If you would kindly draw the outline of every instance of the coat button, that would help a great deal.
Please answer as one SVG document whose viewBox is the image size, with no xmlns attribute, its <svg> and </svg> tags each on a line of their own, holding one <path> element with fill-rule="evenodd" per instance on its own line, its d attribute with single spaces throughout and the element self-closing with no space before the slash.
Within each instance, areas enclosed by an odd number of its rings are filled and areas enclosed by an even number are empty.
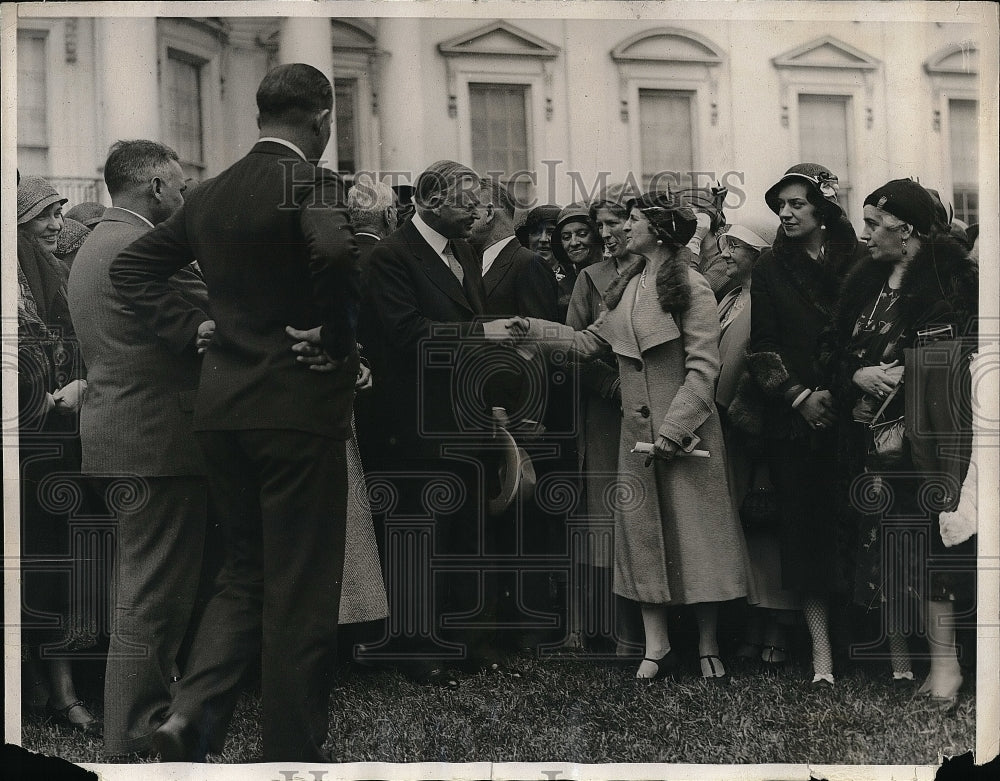
<svg viewBox="0 0 1000 781">
<path fill-rule="evenodd" d="M 643 371 L 643 365 L 641 361 L 636 361 L 635 366 L 636 371 L 640 371 L 639 372 Z"/>
<path fill-rule="evenodd" d="M 686 448 L 686 447 L 690 446 L 692 442 L 692 438 L 689 436 L 685 436 L 681 441 L 682 446 Z"/>
<path fill-rule="evenodd" d="M 639 412 L 643 418 L 648 418 L 650 415 L 650 410 L 648 406 L 645 405 L 640 408 Z"/>
</svg>

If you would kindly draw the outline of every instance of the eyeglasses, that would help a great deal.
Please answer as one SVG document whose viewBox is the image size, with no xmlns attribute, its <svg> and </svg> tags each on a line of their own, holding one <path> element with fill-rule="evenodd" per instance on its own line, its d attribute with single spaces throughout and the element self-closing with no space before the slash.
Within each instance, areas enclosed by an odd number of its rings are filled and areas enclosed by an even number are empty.
<svg viewBox="0 0 1000 781">
<path fill-rule="evenodd" d="M 725 254 L 727 253 L 732 254 L 735 250 L 743 248 L 755 253 L 758 252 L 755 248 L 732 239 L 725 234 L 720 234 L 717 238 L 717 245 L 720 253 Z"/>
</svg>

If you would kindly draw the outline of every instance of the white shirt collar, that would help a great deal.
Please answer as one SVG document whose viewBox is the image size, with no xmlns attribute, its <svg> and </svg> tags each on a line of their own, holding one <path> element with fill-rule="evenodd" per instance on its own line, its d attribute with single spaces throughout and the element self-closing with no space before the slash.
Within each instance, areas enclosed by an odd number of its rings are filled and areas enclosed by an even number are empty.
<svg viewBox="0 0 1000 781">
<path fill-rule="evenodd" d="M 147 218 L 142 215 L 123 207 L 117 206 L 113 208 L 119 209 L 133 215 L 141 220 L 151 227 L 151 228 L 155 227 L 151 221 Z"/>
<path fill-rule="evenodd" d="M 418 213 L 414 213 L 411 219 L 413 225 L 422 237 L 441 258 L 444 263 L 449 266 L 448 261 L 444 254 L 444 250 L 449 240 L 441 234 L 426 224 L 420 217 Z"/>
<path fill-rule="evenodd" d="M 285 146 L 294 152 L 304 160 L 307 160 L 306 156 L 298 146 L 288 140 L 276 137 L 260 137 L 257 142 L 274 142 Z"/>
<path fill-rule="evenodd" d="M 517 240 L 513 235 L 499 240 L 488 246 L 483 252 L 482 273 L 484 277 L 501 252 L 507 247 L 511 240 Z"/>
</svg>

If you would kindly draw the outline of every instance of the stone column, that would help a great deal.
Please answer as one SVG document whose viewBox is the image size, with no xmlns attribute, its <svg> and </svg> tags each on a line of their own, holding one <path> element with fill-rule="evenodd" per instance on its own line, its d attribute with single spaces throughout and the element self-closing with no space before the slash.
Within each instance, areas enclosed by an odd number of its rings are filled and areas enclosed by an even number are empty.
<svg viewBox="0 0 1000 781">
<path fill-rule="evenodd" d="M 279 60 L 281 64 L 300 62 L 314 66 L 326 75 L 332 83 L 334 78 L 332 29 L 329 19 L 324 17 L 290 17 L 282 20 L 279 48 Z M 334 113 L 331 140 L 324 152 L 323 159 L 325 166 L 335 171 L 338 167 L 336 143 L 337 132 Z"/>
<path fill-rule="evenodd" d="M 160 119 L 160 97 L 157 62 L 159 44 L 155 18 L 108 17 L 96 20 L 96 80 L 100 122 L 98 133 L 98 144 L 102 155 L 106 155 L 108 147 L 117 140 L 144 139 L 162 141 L 162 131 Z"/>
<path fill-rule="evenodd" d="M 422 97 L 425 93 L 427 76 L 422 72 L 420 58 L 420 19 L 406 18 L 379 18 L 377 44 L 380 50 L 388 53 L 381 60 L 381 83 L 379 87 L 379 118 L 382 143 L 381 152 L 381 171 L 408 172 L 403 181 L 412 183 L 425 164 L 425 134 Z"/>
</svg>

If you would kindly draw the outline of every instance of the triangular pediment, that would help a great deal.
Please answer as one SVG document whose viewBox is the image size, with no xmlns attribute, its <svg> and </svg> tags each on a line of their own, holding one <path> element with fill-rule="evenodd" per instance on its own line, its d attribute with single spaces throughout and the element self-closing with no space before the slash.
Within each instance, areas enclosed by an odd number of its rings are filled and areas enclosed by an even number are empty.
<svg viewBox="0 0 1000 781">
<path fill-rule="evenodd" d="M 776 67 L 794 67 L 873 70 L 878 67 L 879 61 L 862 51 L 831 36 L 824 36 L 776 57 L 771 60 Z"/>
<path fill-rule="evenodd" d="M 559 55 L 560 48 L 506 21 L 498 20 L 489 24 L 447 40 L 438 44 L 439 51 L 445 56 L 464 55 L 488 55 L 521 56 L 551 59 Z"/>
<path fill-rule="evenodd" d="M 692 62 L 710 64 L 722 63 L 724 56 L 723 51 L 705 37 L 687 30 L 665 27 L 648 30 L 624 40 L 612 50 L 611 57 L 618 62 L 632 61 Z"/>
<path fill-rule="evenodd" d="M 926 61 L 924 66 L 927 73 L 932 74 L 978 75 L 979 54 L 978 49 L 974 44 L 966 44 L 954 44 L 938 52 Z"/>
</svg>

